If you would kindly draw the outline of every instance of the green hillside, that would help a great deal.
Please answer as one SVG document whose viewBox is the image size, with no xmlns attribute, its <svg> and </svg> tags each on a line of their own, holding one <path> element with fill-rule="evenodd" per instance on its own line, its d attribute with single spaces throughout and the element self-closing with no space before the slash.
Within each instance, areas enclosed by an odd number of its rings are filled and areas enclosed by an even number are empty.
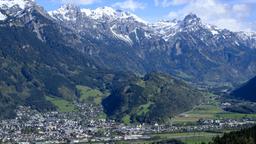
<svg viewBox="0 0 256 144">
<path fill-rule="evenodd" d="M 76 85 L 76 87 L 79 92 L 79 101 L 82 102 L 92 103 L 98 105 L 100 105 L 102 101 L 103 97 L 104 97 L 109 94 L 105 94 L 100 91 L 97 89 L 93 89 L 89 87 L 85 86 L 78 85 L 77 87 Z"/>
<path fill-rule="evenodd" d="M 218 136 L 213 139 L 213 142 L 208 143 L 211 144 L 255 144 L 256 142 L 256 126 L 254 126 L 254 127 L 246 129 L 244 129 L 240 131 L 228 133 L 225 134 L 221 137 Z"/>
<path fill-rule="evenodd" d="M 115 86 L 112 91 L 110 96 L 103 100 L 103 105 L 108 116 L 112 118 L 116 119 L 120 121 L 131 122 L 146 122 L 150 123 L 157 122 L 167 122 L 169 119 L 177 114 L 181 113 L 190 109 L 194 106 L 201 103 L 203 100 L 203 96 L 202 92 L 194 89 L 183 82 L 175 79 L 168 75 L 160 73 L 152 73 L 147 75 L 143 78 L 131 78 L 126 81 L 119 80 L 115 80 L 113 85 Z"/>
</svg>

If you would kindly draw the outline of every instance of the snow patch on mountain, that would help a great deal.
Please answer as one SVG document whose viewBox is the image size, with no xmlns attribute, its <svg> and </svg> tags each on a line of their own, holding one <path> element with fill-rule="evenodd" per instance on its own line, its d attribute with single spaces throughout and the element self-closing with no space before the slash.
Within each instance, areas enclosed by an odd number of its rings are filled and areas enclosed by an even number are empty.
<svg viewBox="0 0 256 144">
<path fill-rule="evenodd" d="M 80 8 L 71 4 L 66 4 L 68 5 L 64 5 L 60 8 L 56 10 L 52 11 L 49 12 L 49 13 L 52 17 L 56 19 L 56 18 L 61 20 L 74 21 L 76 20 L 76 17 L 79 13 L 88 18 L 95 20 L 104 21 L 108 21 L 125 20 L 132 19 L 132 20 L 140 23 L 147 24 L 147 22 L 135 15 L 131 13 L 122 11 L 123 10 L 116 10 L 110 7 L 100 7 L 93 10 L 84 8 L 80 9 Z"/>
<path fill-rule="evenodd" d="M 1 0 L 0 3 L 0 8 L 4 10 L 6 10 L 15 6 L 17 6 L 21 9 L 25 9 L 26 6 L 30 4 L 32 4 L 30 3 L 35 1 L 33 0 Z"/>
<path fill-rule="evenodd" d="M 139 42 L 140 42 L 140 40 L 137 33 L 137 28 L 136 28 L 132 31 L 135 35 L 136 41 Z"/>
<path fill-rule="evenodd" d="M 15 17 L 17 16 L 22 17 L 20 16 L 24 15 L 23 11 L 37 4 L 35 2 L 34 0 L 0 0 L 0 11 L 1 9 L 3 13 L 6 17 L 11 16 L 15 16 Z M 4 16 L 1 17 L 4 18 Z"/>
<path fill-rule="evenodd" d="M 238 32 L 238 36 L 243 40 L 254 39 L 256 39 L 256 33 L 252 32 Z"/>
<path fill-rule="evenodd" d="M 133 42 L 128 35 L 120 34 L 117 33 L 113 30 L 115 26 L 112 26 L 110 29 L 114 36 L 115 37 L 121 40 L 127 42 L 131 47 L 133 44 Z"/>
<path fill-rule="evenodd" d="M 153 29 L 153 30 L 155 34 L 160 36 L 161 37 L 166 41 L 168 41 L 170 37 L 174 36 L 179 30 L 179 21 L 177 21 L 176 19 L 171 21 L 167 20 L 164 20 L 154 23 L 150 25 L 151 29 Z"/>
<path fill-rule="evenodd" d="M 123 10 L 116 10 L 110 7 L 101 7 L 94 10 L 88 9 L 81 9 L 81 12 L 85 14 L 87 16 L 95 20 L 103 19 L 106 18 L 111 21 L 112 20 L 117 20 L 128 19 L 130 18 L 138 22 L 145 24 L 147 24 L 147 22 L 135 15 L 131 13 L 122 11 Z"/>
<path fill-rule="evenodd" d="M 213 35 L 221 34 L 220 33 L 221 30 L 215 26 L 208 24 L 205 25 L 205 26 L 212 34 Z"/>
<path fill-rule="evenodd" d="M 66 4 L 68 5 L 64 5 L 59 8 L 59 9 L 52 11 L 48 12 L 50 16 L 51 16 L 55 19 L 58 19 L 64 21 L 64 20 L 69 21 L 76 21 L 78 13 L 80 12 L 80 9 L 74 5 L 70 4 Z"/>
<path fill-rule="evenodd" d="M 151 34 L 147 32 L 144 32 L 145 37 L 148 39 L 152 38 Z"/>
<path fill-rule="evenodd" d="M 116 16 L 116 11 L 113 9 L 109 7 L 101 7 L 94 10 L 86 9 L 81 9 L 81 13 L 82 12 L 87 16 L 91 18 L 96 20 L 99 19 L 106 17 L 113 18 Z"/>
<path fill-rule="evenodd" d="M 151 27 L 156 30 L 154 31 L 157 32 L 161 34 L 166 34 L 167 31 L 171 29 L 175 29 L 173 28 L 177 27 L 178 22 L 176 20 L 170 21 L 167 20 L 167 21 L 162 20 L 162 21 L 157 22 L 152 24 Z"/>
<path fill-rule="evenodd" d="M 151 24 L 151 26 L 155 33 L 162 37 L 165 41 L 167 41 L 172 37 L 176 35 L 177 33 L 182 32 L 188 32 L 188 33 L 192 32 L 196 32 L 197 30 L 206 29 L 214 35 L 219 34 L 219 29 L 216 28 L 216 27 L 208 25 L 204 25 L 201 21 L 200 17 L 199 19 L 195 14 L 189 14 L 182 20 L 177 20 L 175 19 L 171 21 L 172 20 L 166 20 Z"/>
<path fill-rule="evenodd" d="M 219 64 L 218 63 L 218 62 L 214 60 L 213 61 L 210 57 L 203 53 L 201 49 L 200 49 L 197 51 L 209 61 L 213 63 Z"/>
<path fill-rule="evenodd" d="M 5 15 L 0 12 L 0 20 L 3 21 L 7 18 Z"/>
</svg>

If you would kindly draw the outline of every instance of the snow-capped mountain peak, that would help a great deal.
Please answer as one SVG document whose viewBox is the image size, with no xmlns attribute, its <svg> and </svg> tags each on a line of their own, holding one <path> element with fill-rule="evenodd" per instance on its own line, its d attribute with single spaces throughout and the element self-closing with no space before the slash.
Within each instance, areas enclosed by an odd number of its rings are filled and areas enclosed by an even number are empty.
<svg viewBox="0 0 256 144">
<path fill-rule="evenodd" d="M 220 33 L 221 31 L 221 29 L 220 29 L 216 26 L 208 24 L 206 24 L 205 27 L 207 29 L 213 34 L 211 35 L 216 35 Z"/>
<path fill-rule="evenodd" d="M 94 10 L 95 13 L 99 15 L 103 15 L 101 16 L 106 15 L 113 16 L 113 17 L 117 14 L 116 10 L 112 9 L 114 8 L 108 7 L 104 6 L 106 7 L 100 7 Z"/>
<path fill-rule="evenodd" d="M 6 10 L 13 7 L 17 6 L 21 9 L 24 9 L 25 7 L 34 3 L 34 0 L 1 0 L 0 3 L 0 9 L 5 10 Z"/>
<path fill-rule="evenodd" d="M 50 11 L 49 13 L 53 18 L 58 19 L 64 21 L 64 20 L 71 21 L 75 21 L 80 13 L 81 12 L 79 7 L 75 5 L 71 4 L 67 4 L 62 6 L 58 9 L 53 11 Z"/>
<path fill-rule="evenodd" d="M 201 23 L 201 19 L 199 17 L 198 18 L 196 14 L 191 13 L 186 16 L 185 17 L 183 21 L 184 23 L 184 25 L 198 24 Z"/>
<path fill-rule="evenodd" d="M 250 40 L 254 39 L 256 42 L 256 33 L 254 32 L 239 32 L 237 33 L 240 39 L 246 41 L 246 40 Z"/>
<path fill-rule="evenodd" d="M 93 19 L 97 20 L 101 19 L 101 20 L 105 18 L 108 18 L 109 20 L 128 19 L 130 18 L 136 21 L 141 23 L 145 23 L 146 24 L 147 22 L 143 20 L 134 14 L 120 10 L 116 10 L 110 7 L 104 6 L 106 7 L 101 7 L 94 10 L 88 9 L 81 9 L 81 13 L 82 12 L 87 16 Z"/>
<path fill-rule="evenodd" d="M 155 23 L 151 25 L 151 26 L 157 34 L 161 36 L 166 40 L 167 40 L 173 36 L 177 33 L 182 31 L 187 32 L 195 31 L 203 27 L 203 25 L 200 18 L 196 16 L 197 15 L 190 13 L 192 14 L 187 15 L 183 20 L 176 20 L 178 19 L 170 20 L 163 20 Z"/>
<path fill-rule="evenodd" d="M 204 27 L 202 22 L 200 18 L 196 15 L 192 13 L 189 14 L 179 23 L 180 27 L 181 28 L 187 31 L 195 31 L 199 29 L 201 28 L 199 27 Z"/>
<path fill-rule="evenodd" d="M 99 19 L 105 17 L 114 17 L 116 16 L 116 12 L 113 8 L 109 7 L 102 7 L 98 8 L 94 10 L 88 9 L 84 9 L 86 8 L 81 9 L 81 12 L 85 14 L 87 16 L 93 19 Z"/>
<path fill-rule="evenodd" d="M 168 28 L 176 26 L 178 23 L 178 22 L 176 19 L 171 21 L 169 20 L 162 20 L 157 22 L 151 25 L 154 27 L 157 28 L 166 28 L 170 27 Z"/>
<path fill-rule="evenodd" d="M 56 10 L 48 13 L 55 19 L 59 20 L 79 31 L 94 29 L 99 30 L 99 33 L 103 32 L 108 33 L 116 38 L 123 40 L 131 44 L 132 42 L 133 33 L 135 33 L 135 38 L 139 37 L 137 33 L 136 29 L 142 29 L 141 33 L 147 33 L 143 35 L 146 37 L 155 36 L 163 39 L 167 41 L 171 40 L 176 34 L 183 33 L 204 36 L 203 38 L 199 38 L 203 41 L 205 37 L 222 38 L 228 38 L 233 34 L 229 32 L 231 31 L 226 31 L 215 26 L 204 23 L 201 20 L 198 16 L 192 13 L 186 15 L 183 19 L 179 20 L 164 20 L 154 23 L 149 24 L 134 14 L 120 10 L 113 9 L 112 7 L 101 7 L 94 9 L 81 8 L 75 5 L 67 4 Z M 256 37 L 252 33 L 251 36 L 245 35 L 240 34 L 241 39 L 251 39 Z M 105 27 L 102 23 L 106 24 L 107 23 L 109 27 Z M 75 25 L 75 27 L 71 26 Z"/>
<path fill-rule="evenodd" d="M 9 16 L 16 16 L 26 9 L 27 7 L 31 7 L 31 6 L 35 5 L 35 1 L 33 0 L 0 0 L 0 11 L 1 9 L 0 16 L 0 20 L 3 21 Z"/>
<path fill-rule="evenodd" d="M 125 19 L 132 20 L 137 22 L 146 24 L 148 22 L 146 22 L 137 16 L 131 13 L 122 11 L 123 10 L 116 10 L 110 7 L 104 6 L 106 7 L 100 7 L 93 10 L 94 9 L 81 8 L 81 9 L 77 6 L 71 4 L 67 4 L 56 10 L 52 11 L 49 12 L 49 13 L 53 18 L 58 19 L 63 21 L 67 20 L 68 21 L 75 21 L 79 15 L 81 15 L 93 20 L 106 21 L 124 20 Z"/>
</svg>

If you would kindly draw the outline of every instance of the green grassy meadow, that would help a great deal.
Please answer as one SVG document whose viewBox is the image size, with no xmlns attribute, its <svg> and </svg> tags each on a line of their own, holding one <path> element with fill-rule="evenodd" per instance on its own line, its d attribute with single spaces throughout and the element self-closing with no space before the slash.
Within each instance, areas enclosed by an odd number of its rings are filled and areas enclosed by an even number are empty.
<svg viewBox="0 0 256 144">
<path fill-rule="evenodd" d="M 187 144 L 201 144 L 203 142 L 209 142 L 211 141 L 213 137 L 220 135 L 222 135 L 222 133 L 218 133 L 204 132 L 191 132 L 187 133 L 173 133 L 159 134 L 153 135 L 158 137 L 159 137 L 159 138 L 164 140 L 165 139 L 176 139 L 181 141 Z"/>
<path fill-rule="evenodd" d="M 181 125 L 190 124 L 195 124 L 198 120 L 203 119 L 232 119 L 251 118 L 256 118 L 256 114 L 245 114 L 228 112 L 221 109 L 220 105 L 221 105 L 219 101 L 215 99 L 216 98 L 212 95 L 210 96 L 213 98 L 209 98 L 208 102 L 205 103 L 195 107 L 191 110 L 182 114 L 179 115 L 172 119 L 174 125 L 175 124 L 183 124 Z"/>
<path fill-rule="evenodd" d="M 100 105 L 104 96 L 108 94 L 105 94 L 100 91 L 99 90 L 90 88 L 90 87 L 78 85 L 77 87 L 76 85 L 76 87 L 80 94 L 80 99 L 79 97 L 80 102 L 84 102 L 93 103 L 99 105 Z"/>
<path fill-rule="evenodd" d="M 76 111 L 76 107 L 75 106 L 72 102 L 64 100 L 65 99 L 55 98 L 47 96 L 46 99 L 47 100 L 53 104 L 53 105 L 57 107 L 58 111 L 63 112 L 74 112 Z"/>
<path fill-rule="evenodd" d="M 207 143 L 208 142 L 212 141 L 212 138 L 218 136 L 218 135 L 220 136 L 223 134 L 221 133 L 202 132 L 197 132 L 191 133 L 193 132 L 190 132 L 186 133 L 162 133 L 150 135 L 154 138 L 147 140 L 142 140 L 124 141 L 119 141 L 115 143 L 122 144 L 151 144 L 159 141 L 166 140 L 176 139 L 181 141 L 187 144 L 200 144 L 203 142 Z"/>
</svg>

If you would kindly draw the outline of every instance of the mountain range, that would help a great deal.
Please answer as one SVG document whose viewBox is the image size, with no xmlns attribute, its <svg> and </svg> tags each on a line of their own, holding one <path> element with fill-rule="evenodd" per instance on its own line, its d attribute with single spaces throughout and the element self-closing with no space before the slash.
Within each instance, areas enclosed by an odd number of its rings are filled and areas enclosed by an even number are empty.
<svg viewBox="0 0 256 144">
<path fill-rule="evenodd" d="M 165 114 L 172 115 L 183 112 L 197 104 L 203 99 L 200 92 L 185 84 L 181 80 L 197 85 L 210 87 L 235 85 L 247 80 L 255 75 L 256 69 L 256 33 L 233 32 L 226 29 L 222 29 L 203 23 L 200 18 L 193 14 L 189 14 L 183 20 L 166 20 L 155 23 L 149 23 L 131 13 L 106 7 L 98 8 L 94 10 L 80 8 L 74 5 L 68 4 L 54 11 L 47 12 L 32 0 L 0 0 L 0 58 L 1 62 L 0 81 L 0 117 L 7 117 L 12 115 L 16 105 L 28 105 L 41 111 L 57 109 L 50 102 L 46 100 L 46 96 L 62 98 L 71 101 L 80 97 L 75 86 L 82 85 L 101 90 L 107 90 L 112 93 L 102 102 L 106 112 L 111 116 L 116 116 L 120 114 L 124 117 L 128 114 L 134 117 L 134 119 L 147 121 L 149 115 L 153 115 L 154 110 L 159 108 L 156 103 L 170 107 L 178 107 L 183 104 L 182 108 L 172 111 L 163 110 Z M 134 114 L 135 111 L 148 104 L 149 113 L 144 113 L 143 116 Z M 119 105 L 109 108 L 109 103 L 117 100 L 112 98 L 122 98 L 128 96 L 122 103 L 113 103 Z M 168 100 L 172 100 L 173 105 L 156 97 L 162 96 Z M 137 84 L 140 78 L 146 83 L 145 87 Z M 185 105 L 187 98 L 195 101 L 190 105 Z M 119 111 L 127 108 L 126 102 L 130 102 L 128 106 L 132 111 Z M 136 87 L 131 92 L 126 89 L 131 86 Z M 152 87 L 156 88 L 157 92 L 148 90 Z M 143 100 L 138 103 L 133 103 L 138 100 Z M 119 85 L 120 80 L 125 82 Z M 113 110 L 114 114 L 108 111 Z M 175 79 L 176 83 L 171 83 Z M 159 120 L 157 116 L 154 120 Z M 172 94 L 168 96 L 167 92 Z M 152 95 L 154 97 L 146 97 Z"/>
<path fill-rule="evenodd" d="M 81 48 L 80 51 L 89 51 L 91 57 L 96 58 L 105 65 L 111 68 L 131 71 L 135 73 L 144 74 L 153 71 L 160 71 L 169 73 L 183 79 L 199 84 L 201 83 L 214 86 L 219 85 L 238 84 L 254 76 L 255 72 L 255 58 L 256 38 L 255 33 L 237 32 L 233 32 L 226 29 L 220 29 L 214 26 L 203 23 L 200 18 L 193 14 L 189 14 L 182 20 L 170 20 L 160 21 L 156 23 L 148 23 L 133 14 L 119 10 L 115 10 L 109 7 L 98 8 L 94 10 L 82 9 L 73 5 L 66 5 L 57 10 L 48 12 L 54 19 L 63 25 L 75 30 L 81 37 L 89 39 L 93 43 L 98 42 L 94 49 L 87 49 Z M 116 44 L 113 46 L 111 42 L 113 40 Z M 103 40 L 105 43 L 99 45 Z"/>
<path fill-rule="evenodd" d="M 235 84 L 243 82 L 254 76 L 256 68 L 254 55 L 256 51 L 256 33 L 234 32 L 224 29 L 220 29 L 214 26 L 208 24 L 204 24 L 196 15 L 192 14 L 187 15 L 183 20 L 166 20 L 153 23 L 148 23 L 132 13 L 126 12 L 108 7 L 98 8 L 94 10 L 86 9 L 70 4 L 65 5 L 54 11 L 47 12 L 30 0 L 24 0 L 17 2 L 13 0 L 6 5 L 2 2 L 1 10 L 3 17 L 2 22 L 11 22 L 10 16 L 19 17 L 23 16 L 25 10 L 40 9 L 40 14 L 51 21 L 69 30 L 70 32 L 63 30 L 63 34 L 72 32 L 76 38 L 74 41 L 69 40 L 64 42 L 84 54 L 88 54 L 91 59 L 95 59 L 103 65 L 111 69 L 132 71 L 137 74 L 145 74 L 152 71 L 160 71 L 172 74 L 176 76 L 191 82 L 200 83 L 211 85 L 218 84 Z M 34 31 L 39 39 L 45 41 L 42 32 L 40 32 L 40 24 L 34 24 Z M 27 17 L 26 22 L 31 21 L 32 17 Z M 16 8 L 14 3 L 17 3 Z"/>
</svg>

